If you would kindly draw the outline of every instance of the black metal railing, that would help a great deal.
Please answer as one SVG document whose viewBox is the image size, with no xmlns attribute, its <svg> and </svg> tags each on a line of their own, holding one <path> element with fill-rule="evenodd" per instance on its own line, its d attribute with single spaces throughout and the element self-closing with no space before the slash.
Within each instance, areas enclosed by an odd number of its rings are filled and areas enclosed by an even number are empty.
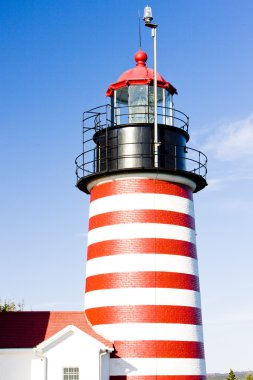
<svg viewBox="0 0 253 380">
<path fill-rule="evenodd" d="M 154 169 L 154 145 L 152 141 L 148 142 L 130 142 L 119 143 L 116 136 L 115 141 L 108 141 L 108 131 L 115 127 L 125 124 L 133 125 L 152 124 L 153 113 L 147 112 L 147 108 L 139 108 L 144 106 L 138 106 L 138 108 L 122 107 L 115 108 L 110 105 L 106 105 L 97 107 L 83 113 L 83 151 L 76 159 L 76 171 L 77 181 L 84 177 L 96 174 L 125 169 Z M 171 171 L 183 171 L 187 173 L 192 173 L 206 179 L 207 169 L 207 157 L 202 152 L 184 145 L 166 143 L 166 147 L 162 142 L 158 149 L 158 168 Z M 185 114 L 180 111 L 174 109 L 172 114 L 172 110 L 166 107 L 158 107 L 158 111 L 160 124 L 181 129 L 188 134 L 189 119 Z M 94 142 L 94 135 L 100 132 L 104 134 L 103 146 Z M 138 145 L 138 149 L 134 148 Z"/>
<path fill-rule="evenodd" d="M 93 174 L 104 173 L 114 170 L 127 169 L 154 169 L 154 154 L 129 154 L 119 155 L 116 157 L 111 157 L 112 147 L 106 147 L 107 153 L 103 158 L 99 157 L 98 152 L 96 148 L 92 148 L 80 154 L 75 160 L 77 181 L 84 177 L 86 177 Z M 180 170 L 196 174 L 206 179 L 207 171 L 207 158 L 205 154 L 195 149 L 184 146 L 175 145 L 171 144 L 171 153 L 158 154 L 158 165 L 159 169 L 174 171 Z M 182 150 L 187 150 L 187 156 L 182 156 Z M 184 165 L 177 165 L 181 160 Z M 130 164 L 134 161 L 134 165 Z M 139 166 L 136 162 L 140 162 Z"/>
<path fill-rule="evenodd" d="M 147 123 L 154 123 L 154 111 L 153 106 L 149 105 L 122 106 L 116 107 L 106 104 L 92 109 L 83 113 L 83 128 L 86 132 L 87 129 L 93 128 L 96 132 L 105 128 L 124 124 Z M 157 109 L 158 124 L 169 125 L 183 130 L 188 133 L 189 119 L 187 115 L 176 109 L 162 106 L 158 106 Z"/>
<path fill-rule="evenodd" d="M 99 153 L 99 149 L 95 147 L 88 149 L 79 155 L 75 160 L 76 166 L 76 174 L 78 182 L 82 178 L 94 174 L 103 173 L 114 170 L 127 169 L 154 169 L 154 155 L 152 152 L 153 144 L 150 144 L 150 154 L 111 154 L 114 152 L 118 152 L 119 148 L 124 145 L 136 145 L 132 143 L 130 144 L 121 144 L 113 146 L 105 146 L 102 157 Z M 205 154 L 195 149 L 184 146 L 170 144 L 170 150 L 164 153 L 158 153 L 158 165 L 159 169 L 174 171 L 180 170 L 199 175 L 205 179 L 207 174 L 207 158 Z"/>
</svg>

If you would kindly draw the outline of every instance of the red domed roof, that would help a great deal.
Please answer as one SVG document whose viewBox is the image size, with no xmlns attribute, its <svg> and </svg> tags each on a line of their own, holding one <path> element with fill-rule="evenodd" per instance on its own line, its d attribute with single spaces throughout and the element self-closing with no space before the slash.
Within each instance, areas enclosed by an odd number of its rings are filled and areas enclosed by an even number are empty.
<svg viewBox="0 0 253 380">
<path fill-rule="evenodd" d="M 146 67 L 147 55 L 144 51 L 140 50 L 135 54 L 134 58 L 136 62 L 136 67 L 130 69 L 124 72 L 118 79 L 118 81 L 110 85 L 106 93 L 106 96 L 113 96 L 114 90 L 130 85 L 153 84 L 154 74 L 153 69 Z M 157 86 L 159 87 L 166 88 L 169 93 L 173 94 L 177 93 L 177 90 L 158 73 L 157 74 Z"/>
</svg>

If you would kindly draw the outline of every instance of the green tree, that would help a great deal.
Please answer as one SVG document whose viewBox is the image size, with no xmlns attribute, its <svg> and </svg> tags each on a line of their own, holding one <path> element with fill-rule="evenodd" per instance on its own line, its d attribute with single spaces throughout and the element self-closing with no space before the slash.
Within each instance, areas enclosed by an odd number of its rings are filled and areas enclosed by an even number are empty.
<svg viewBox="0 0 253 380">
<path fill-rule="evenodd" d="M 253 375 L 249 373 L 247 374 L 245 379 L 248 380 L 253 380 Z"/>
<path fill-rule="evenodd" d="M 24 303 L 15 303 L 14 301 L 6 300 L 5 300 L 2 302 L 0 298 L 0 312 L 6 312 L 19 311 L 23 311 L 24 305 Z"/>
<path fill-rule="evenodd" d="M 233 370 L 231 368 L 228 376 L 227 379 L 228 380 L 238 380 L 236 377 L 236 376 Z"/>
</svg>

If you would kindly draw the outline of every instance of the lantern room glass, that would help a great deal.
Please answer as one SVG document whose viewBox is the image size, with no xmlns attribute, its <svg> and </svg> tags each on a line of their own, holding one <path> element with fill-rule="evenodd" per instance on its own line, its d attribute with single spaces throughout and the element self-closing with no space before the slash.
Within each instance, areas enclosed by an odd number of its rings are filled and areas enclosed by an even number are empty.
<svg viewBox="0 0 253 380">
<path fill-rule="evenodd" d="M 131 85 L 120 88 L 114 92 L 114 123 L 118 125 L 122 124 L 147 123 L 154 123 L 154 88 L 150 85 L 140 84 L 142 85 Z M 173 110 L 172 112 L 173 105 L 172 96 L 165 88 L 157 87 L 158 122 L 162 124 L 173 125 Z"/>
<path fill-rule="evenodd" d="M 129 96 L 128 104 L 129 108 L 129 123 L 148 123 L 149 110 L 148 105 L 149 104 L 148 99 L 148 86 L 146 85 L 131 85 L 133 86 L 129 86 L 128 90 Z"/>
</svg>

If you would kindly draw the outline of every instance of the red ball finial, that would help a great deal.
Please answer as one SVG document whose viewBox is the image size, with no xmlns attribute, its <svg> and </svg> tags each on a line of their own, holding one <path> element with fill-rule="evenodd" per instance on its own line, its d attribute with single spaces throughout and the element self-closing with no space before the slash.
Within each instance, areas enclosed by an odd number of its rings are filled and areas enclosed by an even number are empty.
<svg viewBox="0 0 253 380">
<path fill-rule="evenodd" d="M 141 49 L 135 54 L 134 58 L 136 62 L 136 66 L 146 66 L 147 56 L 147 54 L 143 51 Z"/>
</svg>

